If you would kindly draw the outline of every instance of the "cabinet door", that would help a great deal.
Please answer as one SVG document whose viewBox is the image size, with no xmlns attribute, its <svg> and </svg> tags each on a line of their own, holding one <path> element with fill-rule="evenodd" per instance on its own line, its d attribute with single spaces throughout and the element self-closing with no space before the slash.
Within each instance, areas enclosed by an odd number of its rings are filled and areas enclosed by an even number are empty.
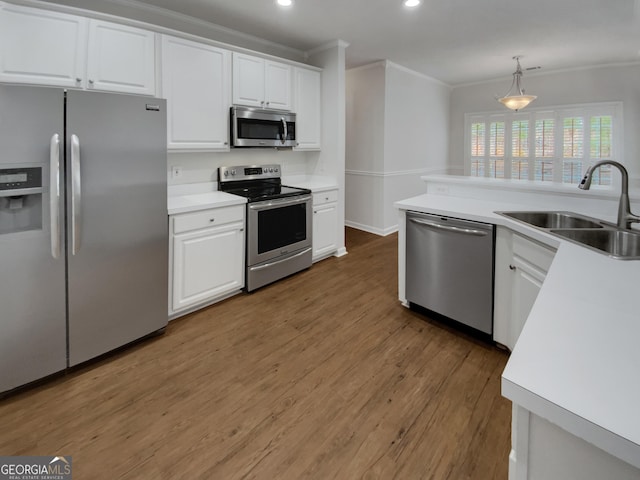
<svg viewBox="0 0 640 480">
<path fill-rule="evenodd" d="M 296 130 L 297 150 L 319 150 L 321 147 L 321 72 L 296 67 L 294 70 L 294 76 L 295 98 L 294 109 L 297 115 L 296 122 Z"/>
<path fill-rule="evenodd" d="M 89 31 L 89 44 L 87 74 L 87 88 L 91 89 L 109 91 L 149 95 L 155 95 L 155 34 L 149 31 L 103 21 L 91 20 Z"/>
<path fill-rule="evenodd" d="M 85 67 L 87 28 L 87 22 L 84 18 L 40 9 L 23 7 L 7 4 L 0 7 L 0 82 L 40 84 L 63 87 L 82 87 Z"/>
<path fill-rule="evenodd" d="M 288 65 L 267 60 L 265 63 L 265 83 L 264 92 L 265 108 L 285 110 L 291 110 L 291 84 L 292 68 Z"/>
<path fill-rule="evenodd" d="M 544 281 L 546 276 L 546 272 L 536 267 L 519 256 L 514 256 L 512 265 L 513 275 L 513 293 L 511 309 L 510 342 L 512 348 L 513 348 L 523 328 Z"/>
<path fill-rule="evenodd" d="M 314 208 L 313 225 L 313 256 L 314 260 L 330 254 L 337 250 L 337 203 L 331 203 Z"/>
<path fill-rule="evenodd" d="M 233 53 L 233 104 L 264 108 L 264 93 L 265 71 L 264 60 L 260 58 L 238 53 Z"/>
<path fill-rule="evenodd" d="M 203 303 L 242 288 L 244 276 L 243 262 L 244 258 L 244 234 L 243 223 L 239 222 L 212 229 L 200 230 L 187 234 L 175 235 L 173 239 L 173 287 L 172 310 L 175 312 L 188 307 Z"/>
<path fill-rule="evenodd" d="M 168 119 L 168 148 L 174 150 L 229 151 L 228 129 L 229 111 L 231 104 L 231 52 L 203 44 L 168 36 L 162 36 L 162 96 L 167 99 Z"/>
</svg>

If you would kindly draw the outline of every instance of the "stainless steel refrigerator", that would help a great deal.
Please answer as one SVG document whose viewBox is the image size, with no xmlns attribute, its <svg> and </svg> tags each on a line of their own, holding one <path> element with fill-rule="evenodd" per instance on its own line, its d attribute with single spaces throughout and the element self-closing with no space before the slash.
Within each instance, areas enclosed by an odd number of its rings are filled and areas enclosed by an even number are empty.
<svg viewBox="0 0 640 480">
<path fill-rule="evenodd" d="M 165 100 L 150 97 L 13 85 L 0 85 L 0 392 L 5 392 L 101 355 L 164 328 L 167 323 L 168 245 Z"/>
</svg>

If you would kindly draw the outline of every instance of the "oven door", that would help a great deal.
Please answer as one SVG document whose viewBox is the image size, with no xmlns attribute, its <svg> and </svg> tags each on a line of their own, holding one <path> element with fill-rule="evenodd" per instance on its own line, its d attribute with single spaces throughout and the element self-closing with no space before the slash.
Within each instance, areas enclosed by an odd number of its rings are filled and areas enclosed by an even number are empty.
<svg viewBox="0 0 640 480">
<path fill-rule="evenodd" d="M 311 247 L 312 243 L 312 195 L 305 195 L 252 203 L 248 204 L 247 261 L 248 266 L 253 265 L 287 255 L 299 250 Z"/>
</svg>

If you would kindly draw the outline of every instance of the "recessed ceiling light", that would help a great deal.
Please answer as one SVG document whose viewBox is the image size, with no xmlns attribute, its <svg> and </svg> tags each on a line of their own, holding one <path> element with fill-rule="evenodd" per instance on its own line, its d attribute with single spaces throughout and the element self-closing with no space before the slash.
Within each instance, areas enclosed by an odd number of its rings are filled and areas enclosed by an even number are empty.
<svg viewBox="0 0 640 480">
<path fill-rule="evenodd" d="M 291 0 L 277 0 L 277 3 L 282 6 L 291 6 L 293 3 L 293 1 Z"/>
<path fill-rule="evenodd" d="M 416 7 L 420 5 L 421 4 L 421 0 L 403 0 L 403 5 L 407 7 Z"/>
</svg>

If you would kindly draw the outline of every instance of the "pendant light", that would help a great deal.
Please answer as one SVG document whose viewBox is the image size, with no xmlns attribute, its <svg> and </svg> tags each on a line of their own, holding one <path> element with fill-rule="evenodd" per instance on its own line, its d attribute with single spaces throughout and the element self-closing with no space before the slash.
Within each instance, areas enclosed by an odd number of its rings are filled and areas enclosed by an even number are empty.
<svg viewBox="0 0 640 480">
<path fill-rule="evenodd" d="M 517 61 L 517 66 L 516 70 L 513 74 L 513 80 L 510 88 L 506 95 L 497 100 L 510 109 L 517 111 L 524 108 L 537 98 L 537 96 L 531 95 L 526 95 L 524 90 L 521 86 L 521 78 L 523 74 L 519 60 L 522 56 L 514 56 L 513 59 Z M 511 95 L 515 85 L 515 94 Z"/>
</svg>

